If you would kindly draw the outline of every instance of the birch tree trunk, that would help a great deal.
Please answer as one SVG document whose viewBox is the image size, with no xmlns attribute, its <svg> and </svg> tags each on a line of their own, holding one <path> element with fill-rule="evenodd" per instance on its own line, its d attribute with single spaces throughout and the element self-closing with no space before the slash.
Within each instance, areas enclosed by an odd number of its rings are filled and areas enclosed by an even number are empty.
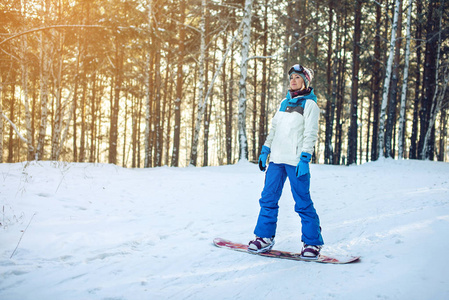
<svg viewBox="0 0 449 300">
<path fill-rule="evenodd" d="M 115 52 L 113 88 L 114 92 L 110 100 L 111 102 L 111 106 L 109 143 L 109 151 L 108 162 L 111 164 L 117 164 L 118 135 L 118 125 L 120 94 L 122 87 L 122 77 L 123 69 L 122 71 L 123 61 L 123 52 L 121 43 L 118 34 L 115 38 Z"/>
<path fill-rule="evenodd" d="M 165 158 L 164 159 L 164 165 L 169 166 L 171 157 L 170 154 L 170 146 L 172 142 L 170 138 L 172 130 L 172 122 L 173 112 L 172 108 L 171 101 L 167 100 L 166 105 L 168 107 L 167 111 L 164 107 L 164 110 L 168 116 L 169 117 L 164 117 L 164 121 L 166 118 L 166 125 L 164 129 L 165 133 L 166 131 L 166 136 L 164 140 L 165 145 L 164 154 Z M 169 87 L 166 93 L 167 93 L 167 97 L 168 99 L 172 99 L 174 94 L 173 92 L 174 88 L 174 81 L 172 81 L 170 76 L 168 82 L 169 83 Z"/>
<path fill-rule="evenodd" d="M 254 94 L 253 100 L 251 122 L 251 135 L 250 139 L 252 140 L 251 150 L 251 154 L 250 158 L 253 162 L 257 160 L 256 145 L 257 123 L 257 109 L 258 105 L 257 96 L 258 93 L 257 88 L 258 84 L 257 77 L 258 72 L 257 65 L 257 60 L 254 60 L 254 63 L 252 71 L 253 73 L 253 78 L 252 82 L 253 90 L 253 96 Z"/>
<path fill-rule="evenodd" d="M 213 102 L 213 89 L 208 89 L 205 100 L 206 104 L 206 109 L 204 121 L 204 125 L 203 158 L 203 166 L 209 166 L 209 145 L 210 125 L 212 112 Z M 212 63 L 212 74 L 216 74 L 216 64 Z M 212 62 L 215 62 L 216 58 L 216 52 L 218 52 L 213 50 L 214 54 L 212 58 Z M 206 31 L 209 31 L 210 22 L 206 22 L 207 26 L 206 27 Z M 215 77 L 214 77 L 208 87 L 212 87 L 214 83 Z M 214 44 L 214 49 L 217 49 L 217 38 Z M 209 64 L 207 61 L 206 66 L 207 71 Z M 206 70 L 206 83 L 208 78 Z"/>
<path fill-rule="evenodd" d="M 196 119 L 194 133 L 193 137 L 192 146 L 190 161 L 190 165 L 196 166 L 197 164 L 198 147 L 199 141 L 199 136 L 201 128 L 202 119 L 205 109 L 206 101 L 205 103 L 206 98 L 204 96 L 205 67 L 206 38 L 205 33 L 206 2 L 206 0 L 202 0 L 202 15 L 200 25 L 201 40 L 200 51 L 200 56 L 198 64 L 199 68 L 199 73 L 198 96 L 198 106 Z"/>
<path fill-rule="evenodd" d="M 386 111 L 388 100 L 389 89 L 391 78 L 391 74 L 394 55 L 395 44 L 396 36 L 396 32 L 398 23 L 399 5 L 400 1 L 396 0 L 395 3 L 394 14 L 391 35 L 388 60 L 387 63 L 385 79 L 383 89 L 383 93 L 381 109 L 379 125 L 379 132 L 378 149 L 378 153 L 379 157 L 385 155 L 384 148 L 385 130 L 385 121 Z"/>
<path fill-rule="evenodd" d="M 441 110 L 440 119 L 440 129 L 439 146 L 438 161 L 444 161 L 445 154 L 446 150 L 446 139 L 448 131 L 447 120 L 447 111 L 444 109 Z"/>
<path fill-rule="evenodd" d="M 406 99 L 407 95 L 407 88 L 408 76 L 410 57 L 411 24 L 411 20 L 412 0 L 409 0 L 408 3 L 407 20 L 406 39 L 406 43 L 405 62 L 403 83 L 402 88 L 400 110 L 399 124 L 398 135 L 398 158 L 402 159 L 404 155 L 405 126 Z"/>
<path fill-rule="evenodd" d="M 137 120 L 137 132 L 140 134 L 137 134 L 137 168 L 140 168 L 141 160 L 141 135 L 140 133 L 142 132 L 141 127 L 142 121 L 141 123 L 142 118 L 142 114 L 140 113 L 138 113 Z M 141 98 L 139 99 L 138 108 L 138 112 L 141 112 L 143 107 L 143 99 Z"/>
<path fill-rule="evenodd" d="M 210 128 L 208 119 L 210 114 L 211 109 L 209 99 L 206 94 L 204 101 L 205 108 L 204 109 L 204 114 L 202 119 L 203 125 L 203 154 L 202 158 L 203 158 L 202 166 L 208 166 L 209 154 L 208 146 L 209 138 L 209 130 Z M 209 50 L 206 46 L 205 59 L 204 90 L 209 86 L 209 65 L 210 67 L 209 60 L 210 62 L 209 55 Z M 205 44 L 208 45 L 210 44 L 209 31 L 210 33 L 210 17 L 207 13 L 205 19 Z M 212 61 L 215 62 L 214 58 Z"/>
<path fill-rule="evenodd" d="M 389 96 L 389 100 L 387 117 L 385 133 L 385 150 L 386 156 L 394 158 L 395 129 L 396 125 L 398 89 L 399 77 L 400 52 L 402 40 L 402 0 L 400 0 L 399 6 L 398 23 L 396 32 L 397 34 L 395 44 L 395 54 L 393 62 L 392 72 Z"/>
<path fill-rule="evenodd" d="M 71 107 L 69 111 L 69 115 L 68 115 L 67 119 L 63 120 L 62 123 L 61 127 L 63 127 L 64 128 L 62 132 L 58 148 L 57 146 L 56 158 L 59 159 L 60 154 L 63 147 L 64 143 L 67 138 L 68 133 L 70 124 L 74 115 L 75 115 L 76 98 L 74 97 L 73 96 Z M 68 104 L 70 99 L 71 99 L 72 94 L 71 92 L 67 99 L 64 106 L 65 108 Z"/>
<path fill-rule="evenodd" d="M 63 62 L 62 51 L 62 44 L 60 35 L 58 32 L 58 66 L 56 74 L 54 74 L 54 85 L 56 89 L 55 102 L 56 104 L 54 118 L 54 124 L 53 128 L 54 128 L 52 135 L 51 150 L 51 160 L 56 160 L 58 159 L 57 155 L 58 151 L 59 143 L 61 135 L 62 123 L 63 113 L 61 97 L 62 83 L 62 66 Z"/>
<path fill-rule="evenodd" d="M 436 117 L 438 113 L 441 109 L 442 104 L 446 91 L 449 80 L 449 76 L 448 69 L 447 65 L 446 65 L 444 73 L 444 80 L 442 86 L 442 90 L 437 98 L 437 95 L 436 97 L 437 91 L 435 93 L 435 98 L 432 104 L 432 108 L 431 115 L 428 128 L 425 136 L 423 150 L 421 154 L 421 157 L 423 160 L 429 158 L 429 140 L 431 135 L 432 129 L 435 125 Z"/>
<path fill-rule="evenodd" d="M 232 107 L 231 103 L 232 101 L 232 97 L 228 97 L 228 83 L 226 69 L 226 62 L 223 67 L 222 78 L 223 102 L 224 109 L 225 125 L 225 144 L 226 160 L 226 164 L 231 164 L 232 158 L 232 149 L 231 145 L 232 141 Z M 225 34 L 223 38 L 223 47 L 226 48 L 227 46 L 227 34 Z M 232 63 L 232 59 L 233 55 L 231 55 L 231 65 Z M 232 80 L 231 83 L 232 86 Z M 231 73 L 232 75 L 232 70 Z"/>
<path fill-rule="evenodd" d="M 97 117 L 97 109 L 98 109 L 96 92 L 97 90 L 97 72 L 95 71 L 91 77 L 92 77 L 92 84 L 91 105 L 91 138 L 90 149 L 89 162 L 95 162 L 96 137 L 97 133 L 96 127 Z"/>
<path fill-rule="evenodd" d="M 26 35 L 23 39 L 22 46 L 22 90 L 24 98 L 25 114 L 26 133 L 27 145 L 27 160 L 33 160 L 34 156 L 34 148 L 32 144 L 32 131 L 31 116 L 29 99 L 28 94 L 28 69 L 27 54 L 26 56 L 27 50 L 27 39 Z"/>
<path fill-rule="evenodd" d="M 8 153 L 7 162 L 12 164 L 14 155 L 14 150 L 16 143 L 14 137 L 14 131 L 15 123 L 14 125 L 15 119 L 15 109 L 16 105 L 15 96 L 15 87 L 16 85 L 17 84 L 13 83 L 8 86 L 10 86 L 10 90 L 9 95 L 10 93 L 9 102 L 9 119 L 6 120 L 13 126 L 10 126 L 9 129 Z M 15 79 L 16 77 L 16 73 L 15 68 L 12 68 L 11 72 L 10 73 L 10 78 Z"/>
<path fill-rule="evenodd" d="M 136 168 L 137 140 L 137 124 L 138 120 L 137 119 L 138 111 L 137 106 L 138 108 L 138 103 L 136 103 L 136 99 L 133 98 L 131 109 L 132 126 L 131 143 L 132 154 L 131 165 L 132 168 Z"/>
<path fill-rule="evenodd" d="M 246 85 L 248 66 L 248 58 L 250 43 L 251 28 L 252 6 L 252 0 L 245 0 L 244 14 L 243 21 L 243 37 L 241 47 L 241 60 L 240 69 L 239 92 L 239 100 L 238 123 L 239 149 L 239 160 L 248 160 L 248 148 L 246 132 Z"/>
<path fill-rule="evenodd" d="M 40 38 L 40 76 L 40 93 L 41 111 L 39 131 L 37 145 L 37 150 L 35 156 L 35 160 L 41 160 L 43 159 L 45 140 L 47 125 L 47 119 L 48 109 L 47 105 L 48 99 L 48 86 L 50 59 L 48 53 L 48 44 L 44 39 L 45 35 L 41 31 Z"/>
<path fill-rule="evenodd" d="M 85 160 L 86 148 L 85 150 L 86 144 L 86 127 L 87 123 L 86 116 L 86 108 L 87 100 L 86 102 L 87 86 L 88 86 L 87 81 L 87 61 L 83 58 L 82 66 L 81 83 L 82 87 L 80 108 L 81 112 L 80 116 L 81 120 L 81 129 L 80 136 L 79 151 L 79 155 L 78 162 L 84 162 Z M 84 49 L 87 49 L 87 45 L 85 45 Z M 82 57 L 85 58 L 87 57 Z"/>
<path fill-rule="evenodd" d="M 55 44 L 56 50 L 56 57 L 55 61 L 57 60 L 56 68 L 53 68 L 52 74 L 53 78 L 54 86 L 55 93 L 53 98 L 55 103 L 54 110 L 54 117 L 52 127 L 53 128 L 51 140 L 51 154 L 50 159 L 54 161 L 58 160 L 60 151 L 59 150 L 60 143 L 63 124 L 64 112 L 64 107 L 62 104 L 62 91 L 63 69 L 64 59 L 63 52 L 65 37 L 66 36 L 59 31 L 56 34 L 56 40 Z M 58 22 L 61 22 L 61 14 L 62 10 L 61 3 L 57 6 L 58 14 Z"/>
<path fill-rule="evenodd" d="M 372 113 L 373 107 L 373 95 L 374 79 L 371 84 L 371 97 L 369 97 L 368 103 L 369 103 L 367 119 L 367 128 L 365 150 L 365 158 L 366 162 L 370 162 L 370 138 L 372 138 L 371 132 L 372 128 L 370 120 L 371 120 Z M 371 139 L 371 143 L 372 145 L 372 141 Z"/>
<path fill-rule="evenodd" d="M 73 155 L 73 162 L 77 162 L 78 160 L 77 137 L 77 116 L 76 118 L 77 110 L 78 91 L 79 81 L 79 75 L 80 63 L 82 52 L 80 38 L 78 37 L 77 45 L 76 49 L 77 49 L 76 59 L 75 72 L 76 74 L 74 78 L 74 92 L 72 108 L 73 120 Z"/>
<path fill-rule="evenodd" d="M 151 122 L 151 111 L 150 90 L 151 92 L 150 85 L 150 79 L 151 81 L 150 74 L 151 64 L 150 53 L 152 52 L 148 51 L 146 59 L 146 66 L 144 71 L 145 75 L 145 139 L 144 144 L 145 142 L 144 157 L 144 167 L 146 168 L 151 167 L 151 151 L 150 144 Z"/>
<path fill-rule="evenodd" d="M 161 87 L 162 82 L 161 73 L 161 58 L 162 60 L 161 51 L 161 43 L 159 37 L 154 38 L 154 45 L 156 49 L 155 53 L 154 62 L 154 95 L 153 102 L 155 103 L 153 116 L 154 128 L 154 132 L 155 136 L 154 139 L 155 145 L 154 154 L 153 159 L 154 157 L 153 166 L 161 166 L 162 154 L 162 130 L 163 124 L 161 115 L 162 111 L 161 104 L 162 106 Z"/>
</svg>

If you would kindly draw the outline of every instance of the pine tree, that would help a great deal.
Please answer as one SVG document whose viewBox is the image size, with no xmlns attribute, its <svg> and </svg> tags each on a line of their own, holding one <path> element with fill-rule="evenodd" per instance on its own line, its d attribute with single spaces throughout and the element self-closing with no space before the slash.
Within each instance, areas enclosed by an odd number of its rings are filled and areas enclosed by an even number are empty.
<svg viewBox="0 0 449 300">
<path fill-rule="evenodd" d="M 357 113 L 358 103 L 358 87 L 359 79 L 360 49 L 361 27 L 361 14 L 362 4 L 361 0 L 357 0 L 355 3 L 355 15 L 353 51 L 353 58 L 352 81 L 351 97 L 350 118 L 350 126 L 348 134 L 348 158 L 347 165 L 353 164 L 357 162 L 357 143 L 358 117 Z"/>
</svg>

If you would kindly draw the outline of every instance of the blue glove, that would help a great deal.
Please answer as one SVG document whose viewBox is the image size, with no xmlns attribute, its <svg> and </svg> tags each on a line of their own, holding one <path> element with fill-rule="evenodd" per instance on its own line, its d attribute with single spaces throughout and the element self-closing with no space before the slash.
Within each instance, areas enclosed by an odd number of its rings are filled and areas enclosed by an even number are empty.
<svg viewBox="0 0 449 300">
<path fill-rule="evenodd" d="M 261 171 L 265 171 L 266 169 L 266 164 L 268 156 L 268 153 L 269 155 L 271 151 L 270 148 L 264 145 L 262 148 L 261 153 L 259 157 L 259 168 Z"/>
<path fill-rule="evenodd" d="M 304 175 L 309 174 L 309 163 L 311 159 L 312 155 L 308 153 L 304 152 L 301 153 L 300 161 L 297 166 L 296 169 L 296 176 L 299 177 Z"/>
</svg>

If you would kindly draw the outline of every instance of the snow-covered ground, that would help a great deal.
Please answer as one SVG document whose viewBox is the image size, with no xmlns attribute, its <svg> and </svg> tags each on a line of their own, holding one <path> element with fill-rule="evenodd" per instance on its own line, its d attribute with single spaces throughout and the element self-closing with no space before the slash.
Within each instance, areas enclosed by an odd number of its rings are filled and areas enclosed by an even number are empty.
<svg viewBox="0 0 449 300">
<path fill-rule="evenodd" d="M 326 245 L 322 253 L 362 255 L 361 262 L 347 265 L 331 265 L 266 258 L 214 247 L 211 242 L 215 236 L 246 243 L 251 238 L 258 212 L 258 201 L 265 176 L 256 165 L 245 163 L 229 166 L 198 168 L 179 168 L 127 169 L 105 164 L 80 164 L 56 162 L 0 164 L 0 300 L 54 299 L 344 299 L 449 299 L 449 164 L 445 163 L 389 159 L 357 166 L 312 165 L 311 194 L 320 217 Z M 300 251 L 300 219 L 293 211 L 293 201 L 287 181 L 280 204 L 276 249 Z"/>
</svg>

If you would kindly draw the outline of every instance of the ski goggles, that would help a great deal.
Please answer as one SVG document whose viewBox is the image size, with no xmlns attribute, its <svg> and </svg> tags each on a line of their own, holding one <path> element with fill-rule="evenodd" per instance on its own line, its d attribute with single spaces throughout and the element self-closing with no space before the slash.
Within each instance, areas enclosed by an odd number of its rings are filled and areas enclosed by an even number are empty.
<svg viewBox="0 0 449 300">
<path fill-rule="evenodd" d="M 304 71 L 304 70 L 303 66 L 299 64 L 296 64 L 292 66 L 288 72 L 289 77 L 293 72 L 303 73 Z"/>
</svg>

